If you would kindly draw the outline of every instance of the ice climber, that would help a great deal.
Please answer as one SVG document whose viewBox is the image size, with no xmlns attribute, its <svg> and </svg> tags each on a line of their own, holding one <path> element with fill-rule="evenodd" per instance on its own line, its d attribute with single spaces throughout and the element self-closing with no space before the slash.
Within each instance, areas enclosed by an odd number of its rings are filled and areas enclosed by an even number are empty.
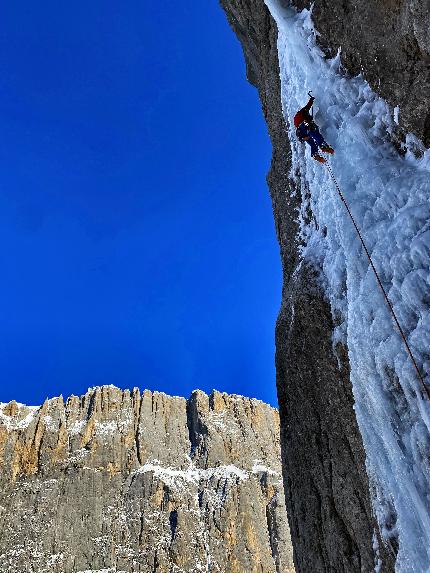
<svg viewBox="0 0 430 573">
<path fill-rule="evenodd" d="M 319 149 L 324 152 L 332 154 L 334 153 L 333 148 L 326 143 L 311 115 L 310 111 L 315 99 L 311 94 L 311 92 L 308 92 L 310 98 L 306 106 L 299 110 L 294 117 L 294 125 L 296 129 L 296 135 L 301 142 L 305 141 L 310 145 L 312 158 L 321 163 L 326 163 L 326 159 L 318 153 Z"/>
</svg>

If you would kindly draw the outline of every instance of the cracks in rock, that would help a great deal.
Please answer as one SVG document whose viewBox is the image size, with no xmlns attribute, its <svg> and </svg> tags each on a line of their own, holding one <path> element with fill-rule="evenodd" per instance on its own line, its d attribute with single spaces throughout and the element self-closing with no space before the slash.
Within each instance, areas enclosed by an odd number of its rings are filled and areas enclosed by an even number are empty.
<svg viewBox="0 0 430 573">
<path fill-rule="evenodd" d="M 202 490 L 201 489 L 198 493 L 198 504 L 200 511 L 203 507 L 203 503 L 204 491 Z"/>
<path fill-rule="evenodd" d="M 190 448 L 190 458 L 193 459 L 197 453 L 200 453 L 202 441 L 203 443 L 208 434 L 208 429 L 202 422 L 198 408 L 197 395 L 193 393 L 186 403 L 186 407 L 187 425 L 189 434 Z M 207 457 L 207 450 L 205 456 Z"/>
<path fill-rule="evenodd" d="M 156 549 L 154 556 L 153 566 L 152 571 L 151 573 L 157 573 L 159 567 L 158 554 Z"/>
<path fill-rule="evenodd" d="M 91 420 L 90 419 L 95 411 L 95 406 L 97 390 L 95 390 L 91 393 L 90 397 L 87 412 L 87 420 Z"/>
<path fill-rule="evenodd" d="M 145 521 L 143 509 L 140 516 L 140 522 L 139 541 L 139 546 L 141 546 L 143 545 L 144 537 L 144 533 L 145 525 L 144 521 Z"/>
<path fill-rule="evenodd" d="M 276 495 L 273 495 L 266 507 L 266 519 L 267 529 L 270 545 L 272 557 L 276 568 L 276 573 L 282 573 L 281 566 L 280 557 L 278 547 L 278 540 L 279 536 L 275 512 L 276 508 Z"/>
<path fill-rule="evenodd" d="M 187 424 L 189 436 L 190 446 L 190 458 L 192 459 L 194 456 L 199 444 L 198 435 L 196 428 L 198 421 L 196 418 L 196 413 L 192 403 L 193 395 L 187 401 L 186 406 Z"/>
<path fill-rule="evenodd" d="M 171 535 L 171 543 L 173 542 L 176 534 L 178 523 L 178 512 L 176 509 L 169 512 L 169 524 Z"/>
<path fill-rule="evenodd" d="M 430 109 L 426 116 L 424 123 L 423 138 L 423 142 L 426 147 L 430 147 Z"/>
<path fill-rule="evenodd" d="M 136 452 L 137 460 L 140 466 L 141 464 L 142 466 L 142 462 L 140 450 L 140 439 L 139 435 L 140 427 L 140 422 L 142 410 L 143 400 L 140 396 L 140 399 L 138 409 L 137 420 L 135 423 L 134 433 Z"/>
</svg>

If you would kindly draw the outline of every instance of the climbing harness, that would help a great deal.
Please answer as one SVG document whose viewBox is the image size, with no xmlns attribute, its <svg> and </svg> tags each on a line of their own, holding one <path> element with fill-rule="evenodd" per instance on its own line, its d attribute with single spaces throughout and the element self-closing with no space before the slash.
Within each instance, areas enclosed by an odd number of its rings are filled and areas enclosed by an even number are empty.
<svg viewBox="0 0 430 573">
<path fill-rule="evenodd" d="M 376 277 L 378 283 L 381 289 L 387 304 L 395 322 L 402 338 L 407 351 L 419 378 L 425 393 L 430 402 L 430 390 L 426 385 L 417 364 L 402 328 L 395 313 L 394 309 L 381 281 L 370 254 L 349 207 L 333 173 L 330 164 L 326 163 L 328 171 L 334 183 L 341 200 L 343 203 L 355 228 L 373 271 Z"/>
</svg>

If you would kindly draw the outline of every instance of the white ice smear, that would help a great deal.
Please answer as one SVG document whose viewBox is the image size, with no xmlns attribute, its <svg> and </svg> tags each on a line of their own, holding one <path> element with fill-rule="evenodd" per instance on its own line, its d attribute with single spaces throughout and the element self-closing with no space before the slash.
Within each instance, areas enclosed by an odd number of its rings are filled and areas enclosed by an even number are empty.
<svg viewBox="0 0 430 573">
<path fill-rule="evenodd" d="M 400 110 L 399 106 L 396 106 L 393 111 L 393 118 L 395 123 L 398 124 L 399 124 L 399 114 Z"/>
<path fill-rule="evenodd" d="M 373 93 L 362 77 L 348 78 L 341 74 L 339 57 L 327 61 L 317 46 L 310 13 L 306 10 L 299 14 L 292 9 L 281 8 L 278 0 L 265 0 L 279 27 L 278 45 L 284 114 L 289 121 L 293 163 L 292 174 L 302 192 L 302 211 L 298 214 L 304 243 L 301 256 L 321 269 L 321 284 L 330 300 L 333 314 L 341 323 L 335 332 L 334 341 L 345 341 L 348 346 L 356 413 L 366 451 L 368 472 L 372 483 L 374 509 L 385 538 L 398 537 L 399 549 L 395 571 L 421 573 L 430 571 L 430 438 L 430 406 L 388 311 L 351 222 L 335 191 L 326 168 L 310 158 L 309 148 L 298 142 L 291 126 L 293 116 L 307 101 L 308 89 L 316 96 L 315 118 L 327 140 L 337 150 L 330 163 L 360 228 L 426 382 L 430 386 L 430 150 L 418 159 L 408 150 L 404 159 L 400 157 L 389 142 L 389 135 L 393 127 L 393 110 L 380 98 Z M 307 224 L 304 215 L 309 204 L 315 219 Z M 406 143 L 417 147 L 421 144 L 410 135 Z"/>
</svg>

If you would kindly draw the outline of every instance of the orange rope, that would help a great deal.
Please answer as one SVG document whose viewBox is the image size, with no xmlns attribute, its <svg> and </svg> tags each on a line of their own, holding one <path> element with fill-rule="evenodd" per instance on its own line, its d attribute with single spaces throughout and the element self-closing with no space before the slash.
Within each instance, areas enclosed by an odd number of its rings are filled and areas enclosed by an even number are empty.
<svg viewBox="0 0 430 573">
<path fill-rule="evenodd" d="M 417 364 L 407 340 L 395 313 L 391 302 L 389 299 L 378 274 L 364 240 L 345 199 L 341 191 L 330 165 L 327 163 L 326 165 L 330 175 L 335 185 L 340 198 L 344 204 L 347 211 L 356 230 L 369 261 L 378 283 L 381 289 L 390 311 L 397 326 L 411 360 L 428 399 L 430 400 L 430 390 L 426 385 Z"/>
</svg>

